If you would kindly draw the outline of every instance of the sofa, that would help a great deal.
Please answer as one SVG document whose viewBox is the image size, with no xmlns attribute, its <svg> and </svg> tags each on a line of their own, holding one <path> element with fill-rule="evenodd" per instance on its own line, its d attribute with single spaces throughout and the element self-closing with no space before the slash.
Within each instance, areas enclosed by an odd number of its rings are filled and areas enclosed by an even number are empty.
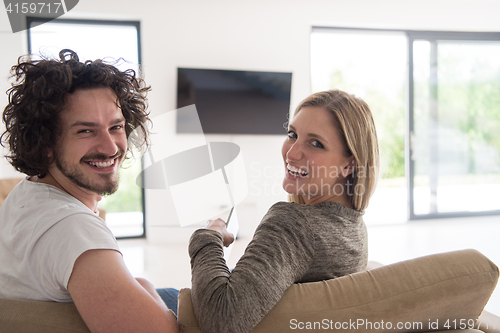
<svg viewBox="0 0 500 333">
<path fill-rule="evenodd" d="M 462 332 L 500 333 L 500 318 L 483 310 L 497 283 L 499 275 L 498 267 L 482 254 L 475 250 L 462 250 L 418 258 L 376 268 L 335 279 L 294 285 L 288 289 L 281 300 L 271 311 L 251 332 L 323 331 L 336 330 L 348 332 L 361 332 L 365 331 L 416 332 L 443 331 L 451 332 L 463 328 Z M 0 333 L 43 333 L 90 332 L 72 303 L 63 303 L 0 299 Z M 181 333 L 201 332 L 192 309 L 190 289 L 182 289 L 179 294 L 178 321 Z"/>
<path fill-rule="evenodd" d="M 0 206 L 2 205 L 5 199 L 13 188 L 24 178 L 6 178 L 4 179 L 0 179 Z"/>
<path fill-rule="evenodd" d="M 500 318 L 486 312 L 479 318 L 498 281 L 498 267 L 476 250 L 464 250 L 432 255 L 385 266 L 331 280 L 308 283 L 296 284 L 289 288 L 279 302 L 251 332 L 275 332 L 339 330 L 345 332 L 358 332 L 362 331 L 379 332 L 387 331 L 396 332 L 450 331 L 455 329 L 466 328 L 474 332 L 500 332 Z M 189 289 L 182 289 L 179 294 L 178 317 L 181 332 L 188 333 L 201 332 L 194 314 Z"/>
</svg>

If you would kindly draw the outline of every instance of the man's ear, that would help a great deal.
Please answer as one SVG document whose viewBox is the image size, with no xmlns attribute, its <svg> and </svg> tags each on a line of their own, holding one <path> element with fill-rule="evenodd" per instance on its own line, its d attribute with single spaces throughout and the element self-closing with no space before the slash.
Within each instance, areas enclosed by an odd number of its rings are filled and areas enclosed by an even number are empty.
<svg viewBox="0 0 500 333">
<path fill-rule="evenodd" d="M 55 157 L 55 153 L 53 148 L 47 148 L 46 150 L 46 154 L 48 158 L 49 164 L 50 164 L 54 161 Z"/>
<path fill-rule="evenodd" d="M 349 159 L 349 163 L 342 169 L 342 176 L 345 178 L 350 175 L 356 170 L 357 164 L 355 159 L 352 155 Z"/>
</svg>

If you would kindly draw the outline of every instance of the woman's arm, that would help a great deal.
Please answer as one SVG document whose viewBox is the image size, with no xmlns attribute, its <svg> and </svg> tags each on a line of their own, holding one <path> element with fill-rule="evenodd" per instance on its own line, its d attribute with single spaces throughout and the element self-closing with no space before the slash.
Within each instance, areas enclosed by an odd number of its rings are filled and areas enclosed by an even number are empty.
<svg viewBox="0 0 500 333">
<path fill-rule="evenodd" d="M 314 238 L 303 216 L 287 203 L 278 203 L 272 207 L 257 229 L 253 239 L 234 269 L 230 272 L 223 257 L 223 237 L 218 231 L 199 229 L 191 237 L 189 248 L 192 271 L 192 296 L 194 311 L 203 332 L 249 332 L 274 307 L 285 291 L 307 271 L 314 254 Z"/>
</svg>

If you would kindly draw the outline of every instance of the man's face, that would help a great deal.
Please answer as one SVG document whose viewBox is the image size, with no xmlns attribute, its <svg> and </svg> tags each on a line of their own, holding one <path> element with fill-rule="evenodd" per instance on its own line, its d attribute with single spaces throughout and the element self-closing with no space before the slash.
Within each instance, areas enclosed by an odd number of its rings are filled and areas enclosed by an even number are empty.
<svg viewBox="0 0 500 333">
<path fill-rule="evenodd" d="M 125 129 L 125 120 L 120 109 L 116 103 L 116 94 L 109 88 L 94 88 L 92 89 L 80 89 L 67 96 L 65 107 L 60 116 L 61 135 L 54 150 L 55 165 L 61 173 L 64 181 L 69 181 L 81 189 L 93 192 L 100 195 L 114 193 L 118 187 L 118 171 L 127 150 L 127 139 Z"/>
</svg>

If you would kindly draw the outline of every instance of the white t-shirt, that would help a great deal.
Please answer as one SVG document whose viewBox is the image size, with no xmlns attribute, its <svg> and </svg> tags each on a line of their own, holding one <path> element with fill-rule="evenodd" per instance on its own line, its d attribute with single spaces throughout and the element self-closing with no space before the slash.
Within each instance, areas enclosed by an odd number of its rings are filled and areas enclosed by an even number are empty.
<svg viewBox="0 0 500 333">
<path fill-rule="evenodd" d="M 71 302 L 72 300 L 67 288 L 68 281 L 73 269 L 74 262 L 85 251 L 93 249 L 110 249 L 119 251 L 117 241 L 103 220 L 76 198 L 53 186 L 24 179 L 13 189 L 0 208 L 0 298 L 40 300 L 45 301 Z"/>
</svg>

